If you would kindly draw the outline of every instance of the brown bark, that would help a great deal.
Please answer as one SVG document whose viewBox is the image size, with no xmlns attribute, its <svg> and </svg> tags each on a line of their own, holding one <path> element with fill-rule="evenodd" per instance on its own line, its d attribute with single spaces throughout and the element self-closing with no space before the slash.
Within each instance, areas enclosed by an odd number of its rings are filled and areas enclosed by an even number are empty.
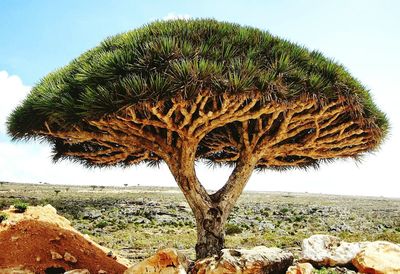
<svg viewBox="0 0 400 274">
<path fill-rule="evenodd" d="M 224 247 L 224 241 L 225 233 L 224 231 L 226 219 L 227 212 L 222 209 L 217 205 L 213 207 L 209 208 L 204 208 L 201 216 L 196 216 L 197 232 L 197 242 L 195 247 L 197 260 L 198 259 L 209 257 L 220 253 L 220 252 Z"/>
<path fill-rule="evenodd" d="M 218 191 L 211 195 L 211 199 L 217 202 L 221 208 L 223 208 L 226 213 L 224 216 L 225 217 L 224 221 L 226 221 L 232 209 L 236 203 L 248 181 L 255 167 L 256 163 L 258 159 L 254 156 L 249 155 L 245 156 L 244 155 L 239 158 L 235 168 L 224 186 Z"/>
<path fill-rule="evenodd" d="M 224 240 L 224 224 L 222 216 L 223 212 L 218 206 L 218 204 L 214 203 L 209 195 L 199 181 L 195 173 L 194 162 L 195 156 L 191 146 L 187 146 L 187 143 L 183 142 L 181 149 L 175 159 L 168 163 L 170 169 L 176 181 L 192 210 L 196 220 L 197 232 L 196 257 L 199 258 L 204 258 L 218 253 L 223 248 Z"/>
<path fill-rule="evenodd" d="M 224 247 L 225 225 L 230 214 L 233 208 L 241 194 L 252 173 L 256 161 L 253 159 L 247 159 L 245 156 L 237 165 L 224 186 L 217 192 L 209 196 L 213 202 L 212 207 L 203 209 L 203 218 L 197 221 L 197 235 L 196 254 L 197 258 L 203 258 L 218 254 Z"/>
<path fill-rule="evenodd" d="M 231 211 L 251 175 L 257 160 L 248 154 L 242 157 L 230 176 L 227 182 L 220 190 L 213 194 L 208 194 L 196 176 L 194 165 L 195 161 L 195 156 L 192 148 L 196 144 L 186 145 L 189 143 L 183 142 L 180 151 L 179 156 L 172 161 L 168 163 L 171 171 L 191 208 L 195 216 L 197 231 L 196 257 L 199 259 L 218 254 L 224 247 L 225 225 Z"/>
</svg>

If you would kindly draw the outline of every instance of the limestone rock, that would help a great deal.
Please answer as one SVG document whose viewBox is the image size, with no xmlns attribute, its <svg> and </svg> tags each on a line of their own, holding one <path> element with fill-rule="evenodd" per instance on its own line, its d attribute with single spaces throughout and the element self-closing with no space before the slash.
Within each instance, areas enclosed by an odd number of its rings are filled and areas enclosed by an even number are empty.
<svg viewBox="0 0 400 274">
<path fill-rule="evenodd" d="M 64 256 L 64 260 L 67 262 L 76 263 L 77 261 L 77 259 L 72 255 L 68 252 L 65 252 Z"/>
<path fill-rule="evenodd" d="M 82 218 L 85 219 L 92 219 L 90 220 L 96 219 L 102 216 L 102 214 L 100 210 L 90 210 L 92 211 L 88 211 L 84 212 Z"/>
<path fill-rule="evenodd" d="M 153 273 L 174 274 L 186 274 L 189 266 L 189 262 L 183 254 L 179 253 L 176 249 L 169 248 L 159 250 L 156 254 L 149 258 L 131 267 L 124 272 L 124 274 L 141 274 L 145 273 L 149 274 Z"/>
<path fill-rule="evenodd" d="M 57 271 L 68 271 L 74 269 L 86 269 L 92 273 L 97 273 L 101 268 L 109 273 L 123 273 L 127 267 L 126 263 L 107 256 L 108 250 L 98 245 L 87 236 L 83 235 L 73 228 L 68 220 L 57 214 L 55 208 L 49 205 L 43 207 L 39 206 L 35 207 L 29 206 L 25 212 L 21 213 L 17 213 L 11 208 L 5 211 L 8 216 L 8 218 L 0 223 L 0 236 L 1 250 L 7 250 L 7 252 L 0 252 L 0 264 L 2 268 L 12 268 L 24 266 L 24 270 L 34 273 L 44 273 L 48 272 L 52 269 L 57 269 Z M 14 271 L 9 273 L 19 273 Z"/>
<path fill-rule="evenodd" d="M 389 242 L 378 241 L 369 243 L 363 248 L 361 250 L 353 260 L 353 263 L 361 273 L 376 274 L 400 274 L 400 246 Z"/>
<path fill-rule="evenodd" d="M 286 273 L 287 274 L 310 274 L 314 273 L 314 269 L 315 270 L 311 264 L 309 263 L 298 263 L 297 265 L 289 267 L 289 268 Z"/>
<path fill-rule="evenodd" d="M 356 254 L 360 251 L 361 247 L 365 245 L 365 243 L 348 243 L 344 241 L 337 237 L 326 235 L 314 235 L 309 238 L 303 240 L 302 245 L 302 255 L 301 262 L 308 262 L 314 265 L 319 266 L 344 266 L 349 265 Z"/>
<path fill-rule="evenodd" d="M 263 246 L 259 246 L 249 250 L 245 249 L 223 249 L 221 257 L 215 256 L 212 258 L 207 258 L 196 262 L 191 274 L 233 274 L 235 273 L 248 274 L 275 273 L 273 274 L 285 273 L 287 269 L 293 262 L 293 255 L 290 253 L 277 248 L 268 248 Z"/>
<path fill-rule="evenodd" d="M 57 252 L 52 250 L 50 250 L 51 258 L 53 260 L 63 259 L 63 256 Z M 37 258 L 36 261 L 38 261 Z M 40 263 L 40 260 L 39 261 Z"/>
<path fill-rule="evenodd" d="M 73 269 L 75 270 L 71 270 L 64 273 L 65 274 L 90 274 L 89 270 L 85 269 Z"/>
<path fill-rule="evenodd" d="M 7 268 L 0 268 L 0 274 L 33 274 L 35 273 L 29 270 L 28 270 L 21 266 L 17 267 Z"/>
</svg>

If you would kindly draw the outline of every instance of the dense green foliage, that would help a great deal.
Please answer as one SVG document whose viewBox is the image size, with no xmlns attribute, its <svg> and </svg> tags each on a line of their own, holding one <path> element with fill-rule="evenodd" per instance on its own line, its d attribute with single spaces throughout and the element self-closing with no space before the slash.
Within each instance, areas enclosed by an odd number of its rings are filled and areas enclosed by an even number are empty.
<svg viewBox="0 0 400 274">
<path fill-rule="evenodd" d="M 367 118 L 372 117 L 381 129 L 386 132 L 388 124 L 384 114 L 377 109 L 366 89 L 340 65 L 316 51 L 310 51 L 305 48 L 257 29 L 213 20 L 177 20 L 155 22 L 138 29 L 108 38 L 98 46 L 86 52 L 66 66 L 48 75 L 37 84 L 26 99 L 10 116 L 8 122 L 9 133 L 15 138 L 25 138 L 36 137 L 34 131 L 44 129 L 44 122 L 60 128 L 66 128 L 88 118 L 92 119 L 142 101 L 154 101 L 174 96 L 191 98 L 201 90 L 208 89 L 216 93 L 228 92 L 235 93 L 243 93 L 250 90 L 261 90 L 267 100 L 290 100 L 302 94 L 306 94 L 320 98 L 331 99 L 344 95 L 364 113 Z"/>
<path fill-rule="evenodd" d="M 24 202 L 20 201 L 17 201 L 14 205 L 15 210 L 20 213 L 21 213 L 25 212 L 28 206 L 28 204 Z"/>
</svg>

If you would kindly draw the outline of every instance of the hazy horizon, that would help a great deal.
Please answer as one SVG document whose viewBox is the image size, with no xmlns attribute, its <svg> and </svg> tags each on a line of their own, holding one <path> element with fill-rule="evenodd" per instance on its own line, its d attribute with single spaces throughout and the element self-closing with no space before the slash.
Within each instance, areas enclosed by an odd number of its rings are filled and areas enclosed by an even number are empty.
<svg viewBox="0 0 400 274">
<path fill-rule="evenodd" d="M 137 188 L 142 190 L 138 191 L 142 193 L 144 189 L 148 188 L 148 192 L 156 191 L 151 189 L 159 191 L 163 189 L 177 189 L 172 193 L 181 193 L 178 185 L 173 186 L 151 185 L 143 185 L 139 184 L 135 185 L 129 185 L 125 186 L 124 184 L 120 185 L 105 184 L 101 185 L 75 184 L 55 184 L 48 182 L 40 182 L 36 183 L 30 182 L 4 182 L 5 184 L 10 185 L 33 185 L 46 187 L 52 187 L 56 189 L 63 187 L 88 188 L 88 192 L 95 191 L 102 191 L 106 188 L 113 189 L 117 189 L 121 191 L 134 192 L 133 189 Z M 284 196 L 288 196 L 292 195 L 296 196 L 324 196 L 347 197 L 353 197 L 371 199 L 382 199 L 399 200 L 399 197 L 381 196 L 360 195 L 344 194 L 332 194 L 328 193 L 306 192 L 282 191 L 271 191 L 249 190 L 245 189 L 242 193 L 267 194 L 280 194 Z M 212 193 L 218 189 L 205 189 L 211 193 Z M 95 185 L 95 189 L 89 190 Z"/>
</svg>

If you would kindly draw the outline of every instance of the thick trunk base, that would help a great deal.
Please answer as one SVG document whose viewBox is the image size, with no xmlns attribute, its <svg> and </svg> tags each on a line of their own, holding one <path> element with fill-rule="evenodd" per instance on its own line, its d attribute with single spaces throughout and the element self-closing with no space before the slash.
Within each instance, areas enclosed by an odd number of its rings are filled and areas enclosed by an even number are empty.
<svg viewBox="0 0 400 274">
<path fill-rule="evenodd" d="M 206 232 L 202 238 L 197 240 L 198 241 L 195 248 L 196 252 L 196 258 L 198 259 L 202 259 L 207 257 L 211 257 L 215 255 L 219 255 L 221 251 L 224 247 L 224 236 L 222 232 L 220 235 L 215 235 L 211 233 L 207 232 Z"/>
<path fill-rule="evenodd" d="M 226 218 L 223 217 L 223 211 L 217 206 L 210 208 L 202 213 L 201 217 L 197 215 L 197 234 L 196 255 L 197 259 L 201 259 L 215 255 L 220 254 L 220 250 L 224 248 L 224 227 Z"/>
</svg>

